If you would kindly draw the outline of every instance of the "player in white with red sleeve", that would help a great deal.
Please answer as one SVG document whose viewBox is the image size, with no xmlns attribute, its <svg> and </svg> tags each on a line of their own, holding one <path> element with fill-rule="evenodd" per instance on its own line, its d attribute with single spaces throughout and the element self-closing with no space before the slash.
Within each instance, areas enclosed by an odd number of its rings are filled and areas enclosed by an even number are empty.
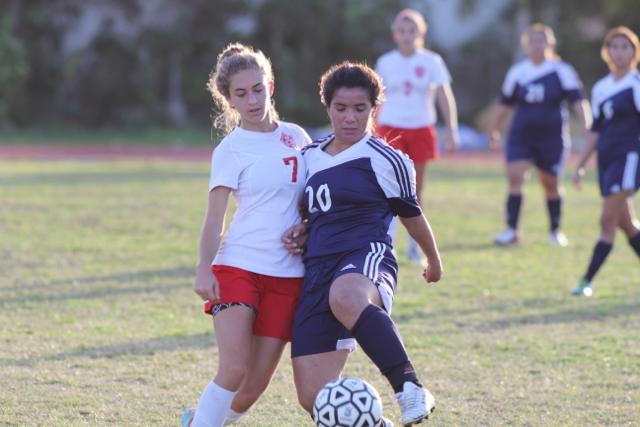
<svg viewBox="0 0 640 427">
<path fill-rule="evenodd" d="M 300 222 L 299 205 L 305 183 L 306 169 L 299 150 L 311 141 L 304 130 L 296 125 L 279 121 L 271 101 L 274 85 L 271 64 L 263 53 L 237 43 L 229 46 L 219 55 L 217 65 L 209 80 L 208 87 L 222 112 L 215 123 L 229 132 L 213 152 L 208 207 L 200 238 L 200 252 L 194 290 L 205 302 L 205 311 L 212 314 L 219 356 L 217 374 L 204 390 L 195 409 L 186 409 L 182 421 L 183 426 L 198 427 L 217 427 L 231 423 L 246 413 L 267 387 L 280 359 L 285 345 L 291 338 L 293 317 L 300 295 L 304 269 L 300 257 L 289 254 L 282 244 L 281 237 L 286 229 Z M 228 199 L 231 193 L 235 198 L 237 209 L 225 236 L 221 239 Z"/>
<path fill-rule="evenodd" d="M 385 89 L 385 100 L 377 116 L 376 134 L 386 140 L 392 146 L 404 152 L 413 160 L 416 173 L 416 190 L 420 202 L 427 163 L 439 156 L 434 126 L 437 120 L 435 105 L 436 99 L 447 128 L 445 143 L 448 149 L 453 150 L 459 145 L 457 110 L 456 104 L 450 85 L 451 77 L 440 55 L 423 47 L 427 26 L 423 17 L 419 12 L 411 9 L 404 9 L 394 19 L 391 28 L 397 48 L 382 55 L 377 61 L 376 71 L 382 79 Z M 419 261 L 421 256 L 416 242 L 409 238 L 408 258 L 414 261 Z M 389 232 L 393 236 L 395 226 Z"/>
</svg>

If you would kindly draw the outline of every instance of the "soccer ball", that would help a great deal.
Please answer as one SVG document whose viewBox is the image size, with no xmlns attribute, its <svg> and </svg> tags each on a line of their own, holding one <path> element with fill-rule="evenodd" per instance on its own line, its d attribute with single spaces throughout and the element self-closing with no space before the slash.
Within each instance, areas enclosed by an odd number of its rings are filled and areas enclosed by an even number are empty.
<svg viewBox="0 0 640 427">
<path fill-rule="evenodd" d="M 317 395 L 313 410 L 313 419 L 318 427 L 376 427 L 381 425 L 382 409 L 380 396 L 373 386 L 360 379 L 351 377 L 343 377 L 326 384 Z"/>
</svg>

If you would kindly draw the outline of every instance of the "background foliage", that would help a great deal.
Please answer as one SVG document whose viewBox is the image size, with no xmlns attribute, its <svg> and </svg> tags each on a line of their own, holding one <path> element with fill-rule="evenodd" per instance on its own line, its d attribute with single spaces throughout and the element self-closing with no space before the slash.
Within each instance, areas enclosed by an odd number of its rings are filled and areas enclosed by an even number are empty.
<svg viewBox="0 0 640 427">
<path fill-rule="evenodd" d="M 276 73 L 276 102 L 283 118 L 311 126 L 322 125 L 326 121 L 316 94 L 318 78 L 329 65 L 346 59 L 361 60 L 373 65 L 380 54 L 394 46 L 388 28 L 393 15 L 404 6 L 416 7 L 435 25 L 437 0 L 412 1 L 404 0 L 187 0 L 180 2 L 157 0 L 151 2 L 115 0 L 88 2 L 77 0 L 8 0 L 0 3 L 0 127 L 26 127 L 54 122 L 75 123 L 86 127 L 179 124 L 208 125 L 212 104 L 203 86 L 219 51 L 231 41 L 238 40 L 263 49 L 272 59 Z M 446 49 L 427 35 L 427 45 L 442 54 L 452 73 L 462 119 L 470 124 L 494 99 L 508 65 L 519 57 L 518 36 L 523 26 L 532 21 L 546 22 L 554 27 L 558 37 L 560 54 L 577 68 L 588 89 L 607 70 L 598 55 L 603 31 L 615 25 L 626 25 L 637 31 L 640 27 L 640 11 L 635 0 L 570 0 L 559 2 L 547 0 L 503 0 L 508 5 L 499 12 L 489 26 L 463 45 Z M 461 18 L 475 14 L 484 3 L 472 0 L 457 0 L 456 15 Z M 463 29 L 462 24 L 451 33 Z"/>
</svg>

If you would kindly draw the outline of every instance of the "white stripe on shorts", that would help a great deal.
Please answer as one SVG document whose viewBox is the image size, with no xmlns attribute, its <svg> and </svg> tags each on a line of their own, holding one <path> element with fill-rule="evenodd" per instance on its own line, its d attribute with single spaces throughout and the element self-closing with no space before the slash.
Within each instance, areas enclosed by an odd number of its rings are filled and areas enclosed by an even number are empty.
<svg viewBox="0 0 640 427">
<path fill-rule="evenodd" d="M 638 163 L 638 152 L 629 152 L 627 154 L 625 164 L 622 181 L 622 190 L 634 190 L 635 188 Z"/>
<path fill-rule="evenodd" d="M 367 277 L 374 281 L 377 275 L 378 271 L 378 267 L 383 258 L 384 252 L 385 250 L 384 245 L 378 242 L 371 242 L 371 251 L 367 255 L 363 269 L 363 274 Z"/>
</svg>

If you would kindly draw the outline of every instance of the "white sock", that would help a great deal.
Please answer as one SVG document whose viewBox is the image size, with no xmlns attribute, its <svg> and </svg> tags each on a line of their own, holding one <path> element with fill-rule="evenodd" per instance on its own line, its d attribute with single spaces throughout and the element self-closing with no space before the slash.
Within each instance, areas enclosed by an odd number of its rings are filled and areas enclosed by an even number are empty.
<svg viewBox="0 0 640 427">
<path fill-rule="evenodd" d="M 229 408 L 228 413 L 227 411 L 226 418 L 223 426 L 227 426 L 237 421 L 243 417 L 248 414 L 249 411 L 242 412 L 240 413 L 235 411 L 231 408 Z"/>
<path fill-rule="evenodd" d="M 216 384 L 215 382 L 211 381 L 204 390 L 198 402 L 196 413 L 192 423 L 191 427 L 219 427 L 223 426 L 227 414 L 230 409 L 231 403 L 236 393 L 225 389 Z"/>
</svg>

